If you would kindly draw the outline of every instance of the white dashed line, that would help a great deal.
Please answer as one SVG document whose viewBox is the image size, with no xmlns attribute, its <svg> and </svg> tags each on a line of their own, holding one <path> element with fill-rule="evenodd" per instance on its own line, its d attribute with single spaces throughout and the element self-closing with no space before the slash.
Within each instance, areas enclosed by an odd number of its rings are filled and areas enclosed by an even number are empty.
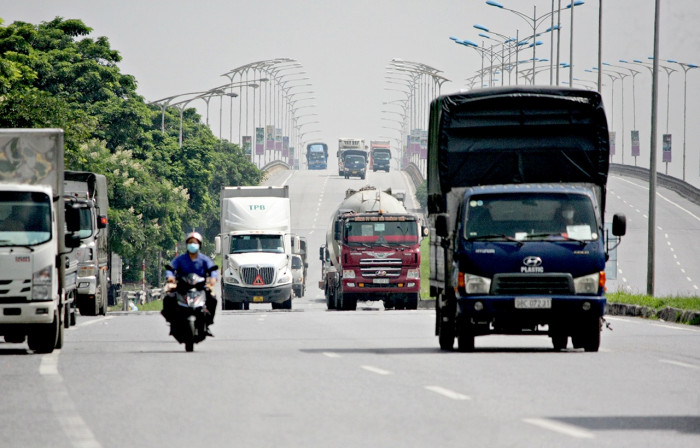
<svg viewBox="0 0 700 448">
<path fill-rule="evenodd" d="M 388 375 L 392 374 L 392 372 L 375 367 L 366 365 L 363 365 L 360 367 L 368 371 L 381 375 Z"/>
<path fill-rule="evenodd" d="M 107 317 L 102 317 L 97 319 L 81 322 L 75 325 L 75 327 L 82 327 L 98 323 L 105 322 L 114 318 L 114 316 L 105 316 Z"/>
<path fill-rule="evenodd" d="M 471 400 L 471 397 L 461 394 L 439 386 L 425 386 L 425 389 L 454 400 Z"/>
<path fill-rule="evenodd" d="M 662 359 L 660 359 L 659 362 L 678 366 L 685 367 L 685 368 L 698 369 L 700 368 L 699 366 L 687 363 L 677 361 Z"/>
<path fill-rule="evenodd" d="M 576 438 L 589 439 L 595 438 L 594 434 L 588 431 L 579 428 L 575 426 L 551 420 L 547 419 L 533 418 L 522 419 L 525 422 L 546 429 Z"/>
<path fill-rule="evenodd" d="M 342 357 L 338 354 L 333 352 L 323 352 L 323 355 L 330 358 L 338 358 Z"/>
</svg>

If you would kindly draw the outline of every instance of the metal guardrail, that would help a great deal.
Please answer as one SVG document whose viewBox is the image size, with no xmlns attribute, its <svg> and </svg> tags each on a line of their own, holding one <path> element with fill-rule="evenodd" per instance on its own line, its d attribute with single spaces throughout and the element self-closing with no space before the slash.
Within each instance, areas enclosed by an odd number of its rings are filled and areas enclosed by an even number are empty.
<svg viewBox="0 0 700 448">
<path fill-rule="evenodd" d="M 120 300 L 123 311 L 128 311 L 132 308 L 132 304 L 136 306 L 145 304 L 153 301 L 162 299 L 165 294 L 164 288 L 153 288 L 151 289 L 141 290 L 121 291 Z"/>
<path fill-rule="evenodd" d="M 700 206 L 700 190 L 692 185 L 677 178 L 657 172 L 657 184 L 663 187 L 674 191 L 685 198 Z M 648 181 L 649 177 L 649 169 L 645 168 L 618 164 L 610 164 L 610 172 L 636 178 L 643 180 Z"/>
<path fill-rule="evenodd" d="M 413 163 L 409 163 L 404 170 L 411 178 L 414 184 L 415 188 L 417 188 L 422 184 L 424 180 L 421 173 L 419 168 Z"/>
</svg>

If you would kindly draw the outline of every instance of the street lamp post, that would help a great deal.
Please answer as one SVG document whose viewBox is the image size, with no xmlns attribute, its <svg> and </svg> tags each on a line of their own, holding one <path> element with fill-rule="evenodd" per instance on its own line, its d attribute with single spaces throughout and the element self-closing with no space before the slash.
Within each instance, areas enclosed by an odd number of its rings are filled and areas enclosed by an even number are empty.
<svg viewBox="0 0 700 448">
<path fill-rule="evenodd" d="M 687 72 L 692 69 L 698 68 L 698 65 L 693 64 L 683 63 L 673 60 L 666 61 L 670 63 L 675 63 L 681 66 L 684 71 L 684 95 L 683 118 L 683 139 L 682 170 L 682 180 L 685 181 L 686 177 L 686 125 L 687 97 Z"/>
</svg>

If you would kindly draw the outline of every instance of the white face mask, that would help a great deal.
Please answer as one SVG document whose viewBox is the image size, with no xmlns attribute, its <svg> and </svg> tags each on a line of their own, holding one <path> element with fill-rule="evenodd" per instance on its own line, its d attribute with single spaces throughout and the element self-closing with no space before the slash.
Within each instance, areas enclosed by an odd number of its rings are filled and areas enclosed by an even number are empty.
<svg viewBox="0 0 700 448">
<path fill-rule="evenodd" d="M 562 211 L 562 215 L 565 219 L 569 220 L 573 219 L 574 215 L 574 210 L 570 209 L 568 210 L 564 210 Z"/>
</svg>

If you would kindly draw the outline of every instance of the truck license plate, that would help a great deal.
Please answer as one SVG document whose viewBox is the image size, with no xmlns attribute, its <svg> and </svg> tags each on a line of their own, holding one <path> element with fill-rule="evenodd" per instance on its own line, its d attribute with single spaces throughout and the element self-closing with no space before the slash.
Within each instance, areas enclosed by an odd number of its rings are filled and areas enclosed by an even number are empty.
<svg viewBox="0 0 700 448">
<path fill-rule="evenodd" d="M 387 284 L 389 283 L 389 279 L 375 278 L 374 280 L 373 278 L 373 283 L 378 284 Z"/>
<path fill-rule="evenodd" d="M 519 298 L 515 297 L 515 309 L 551 309 L 551 298 Z"/>
<path fill-rule="evenodd" d="M 264 301 L 264 297 L 262 296 L 254 296 L 253 298 L 253 302 L 262 302 Z"/>
</svg>

